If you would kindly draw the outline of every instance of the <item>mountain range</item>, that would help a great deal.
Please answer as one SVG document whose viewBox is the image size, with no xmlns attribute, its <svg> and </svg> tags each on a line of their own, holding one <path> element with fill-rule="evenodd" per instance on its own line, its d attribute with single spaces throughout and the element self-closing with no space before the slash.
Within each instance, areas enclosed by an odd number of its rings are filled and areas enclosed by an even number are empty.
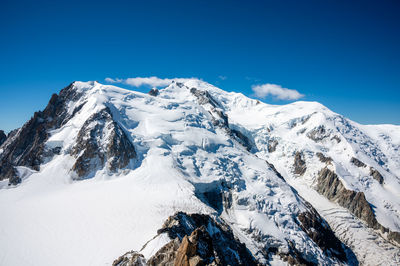
<svg viewBox="0 0 400 266">
<path fill-rule="evenodd" d="M 0 131 L 0 251 L 0 265 L 288 265 L 400 265 L 400 125 L 363 125 L 356 123 L 316 102 L 296 102 L 285 105 L 271 105 L 247 97 L 240 93 L 227 92 L 203 81 L 195 79 L 180 80 L 162 89 L 153 89 L 147 94 L 93 82 L 74 82 L 53 96 L 44 110 L 37 112 L 20 128 L 7 133 Z"/>
</svg>

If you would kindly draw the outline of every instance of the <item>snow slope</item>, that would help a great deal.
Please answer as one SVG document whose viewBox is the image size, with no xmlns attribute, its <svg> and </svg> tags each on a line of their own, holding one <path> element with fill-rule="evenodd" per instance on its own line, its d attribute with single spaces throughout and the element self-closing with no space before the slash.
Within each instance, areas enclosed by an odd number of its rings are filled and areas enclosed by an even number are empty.
<svg viewBox="0 0 400 266">
<path fill-rule="evenodd" d="M 394 264 L 399 263 L 400 252 L 398 247 L 389 244 L 378 235 L 387 236 L 369 228 L 347 210 L 337 204 L 330 202 L 323 196 L 317 193 L 314 189 L 316 185 L 318 173 L 326 165 L 317 158 L 316 154 L 321 153 L 332 159 L 332 163 L 328 166 L 338 174 L 341 181 L 348 189 L 363 192 L 368 202 L 372 204 L 374 212 L 379 223 L 396 232 L 400 232 L 400 126 L 390 125 L 361 125 L 331 111 L 319 103 L 313 102 L 298 102 L 281 106 L 264 104 L 237 93 L 224 93 L 210 85 L 208 89 L 215 99 L 222 103 L 231 123 L 245 132 L 249 138 L 253 139 L 256 146 L 255 154 L 261 158 L 265 158 L 275 166 L 289 184 L 293 186 L 299 193 L 317 209 L 335 231 L 341 240 L 351 247 L 358 257 L 360 262 L 374 265 L 382 263 L 382 257 L 389 259 L 383 264 Z M 297 151 L 303 153 L 307 168 L 305 173 L 301 176 L 294 173 L 294 159 Z M 326 137 L 321 140 L 316 141 L 310 138 L 307 134 L 324 125 Z M 378 170 L 384 178 L 384 183 L 380 184 L 371 176 L 369 170 L 370 166 Z M 356 157 L 368 166 L 359 168 L 350 162 L 352 157 Z M 274 151 L 269 150 L 270 144 L 277 141 Z M 378 257 L 376 254 L 386 254 Z"/>
<path fill-rule="evenodd" d="M 345 209 L 327 200 L 313 190 L 317 173 L 323 165 L 312 156 L 319 151 L 333 158 L 333 167 L 348 188 L 365 192 L 367 200 L 375 206 L 374 210 L 380 223 L 394 231 L 400 231 L 400 154 L 400 127 L 388 125 L 376 126 L 363 126 L 348 120 L 317 103 L 298 102 L 283 106 L 268 105 L 235 93 L 228 93 L 202 81 L 188 80 L 184 84 L 174 83 L 161 91 L 157 97 L 95 82 L 75 82 L 72 87 L 83 95 L 76 101 L 71 101 L 68 106 L 72 118 L 61 127 L 52 129 L 45 146 L 49 148 L 59 147 L 62 151 L 42 164 L 39 171 L 19 167 L 23 182 L 15 186 L 8 186 L 6 180 L 0 181 L 0 208 L 2 215 L 0 222 L 0 265 L 110 265 L 114 259 L 129 250 L 140 250 L 147 241 L 153 238 L 166 219 L 178 211 L 209 214 L 222 219 L 230 225 L 235 234 L 261 262 L 268 263 L 262 251 L 269 247 L 276 247 L 283 253 L 289 251 L 291 241 L 305 258 L 318 264 L 330 265 L 338 262 L 322 250 L 301 228 L 297 218 L 299 214 L 311 210 L 307 204 L 290 185 L 304 198 L 312 204 L 328 222 L 340 239 L 354 250 L 360 262 L 375 264 L 377 252 L 386 258 L 388 265 L 399 263 L 399 250 L 361 222 Z M 129 137 L 139 155 L 126 168 L 113 172 L 105 168 L 96 170 L 91 178 L 74 182 L 71 169 L 77 159 L 70 152 L 76 144 L 80 130 L 89 117 L 107 107 L 111 111 L 113 118 Z M 230 126 L 249 138 L 255 146 L 250 152 L 215 121 L 219 119 L 217 110 L 228 114 Z M 326 139 L 319 143 L 307 138 L 306 133 L 320 125 L 324 125 L 342 140 L 339 144 Z M 385 182 L 382 186 L 368 175 L 368 171 L 352 165 L 349 160 L 354 155 L 383 174 Z M 221 208 L 210 203 L 202 196 L 207 192 L 219 192 L 218 188 L 232 198 L 228 205 Z M 292 171 L 294 153 L 299 150 L 304 153 L 307 164 L 306 174 L 301 177 L 295 176 Z M 211 103 L 201 103 L 190 90 L 192 88 L 209 92 L 220 107 L 214 109 Z M 158 239 L 144 253 L 146 259 L 168 240 Z M 274 152 L 268 152 L 268 142 L 273 138 L 279 142 Z M 272 162 L 287 181 L 280 178 L 265 161 Z M 352 226 L 351 231 L 342 229 L 341 221 Z M 274 262 L 283 262 L 279 257 L 273 256 Z"/>
</svg>

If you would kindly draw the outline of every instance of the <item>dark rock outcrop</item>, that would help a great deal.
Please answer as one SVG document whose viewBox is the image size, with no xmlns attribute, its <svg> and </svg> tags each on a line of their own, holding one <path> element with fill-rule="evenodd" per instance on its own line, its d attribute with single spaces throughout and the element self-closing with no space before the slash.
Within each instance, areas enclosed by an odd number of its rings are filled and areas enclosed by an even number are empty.
<svg viewBox="0 0 400 266">
<path fill-rule="evenodd" d="M 370 172 L 369 174 L 376 180 L 381 184 L 383 184 L 384 180 L 383 176 L 374 168 L 372 167 L 369 168 Z M 358 167 L 362 168 L 366 168 L 367 166 L 367 165 L 358 159 L 354 157 L 352 157 L 350 161 L 353 164 Z"/>
<path fill-rule="evenodd" d="M 78 134 L 76 144 L 71 151 L 71 155 L 77 158 L 77 159 L 71 170 L 73 170 L 77 175 L 76 179 L 79 179 L 91 177 L 95 171 L 104 167 L 105 163 L 107 163 L 106 168 L 112 172 L 125 167 L 129 164 L 130 160 L 136 158 L 135 148 L 124 131 L 113 119 L 110 109 L 107 107 L 97 113 L 93 114 L 83 125 Z"/>
<path fill-rule="evenodd" d="M 375 169 L 376 168 L 370 167 L 370 175 L 381 184 L 383 184 L 384 180 L 383 176 L 380 173 L 380 172 Z"/>
<path fill-rule="evenodd" d="M 332 160 L 333 162 L 332 158 L 328 157 L 327 157 L 323 154 L 321 152 L 317 152 L 316 154 L 320 161 L 324 163 L 331 164 Z"/>
<path fill-rule="evenodd" d="M 158 96 L 159 92 L 160 91 L 156 88 L 152 88 L 148 93 L 150 95 L 156 97 L 154 96 Z"/>
<path fill-rule="evenodd" d="M 51 129 L 58 128 L 66 123 L 79 109 L 77 107 L 71 115 L 68 111 L 68 103 L 79 99 L 81 95 L 74 87 L 74 83 L 60 91 L 59 95 L 53 94 L 47 106 L 43 111 L 35 112 L 33 117 L 20 129 L 16 132 L 12 132 L 3 145 L 4 151 L 0 156 L 0 180 L 9 179 L 9 184 L 18 184 L 21 180 L 15 169 L 16 166 L 25 166 L 35 170 L 39 170 L 41 164 L 46 156 L 49 156 L 49 153 L 44 154 L 45 149 L 44 145 L 49 136 L 47 132 Z"/>
<path fill-rule="evenodd" d="M 225 130 L 227 134 L 238 142 L 243 146 L 249 151 L 256 147 L 253 141 L 238 129 L 230 127 L 228 117 L 224 112 L 221 105 L 212 97 L 208 91 L 199 90 L 195 88 L 191 88 L 190 91 L 197 99 L 200 105 L 211 104 L 211 110 L 210 112 L 213 117 L 212 120 L 213 125 L 221 128 Z"/>
<path fill-rule="evenodd" d="M 144 266 L 146 265 L 146 261 L 143 255 L 139 253 L 134 251 L 131 251 L 126 253 L 117 259 L 113 262 L 112 266 Z"/>
<path fill-rule="evenodd" d="M 268 141 L 267 148 L 269 153 L 276 151 L 276 148 L 278 144 L 278 141 L 275 139 L 271 139 L 269 140 Z"/>
<path fill-rule="evenodd" d="M 214 126 L 219 126 L 225 128 L 229 128 L 228 117 L 222 110 L 222 109 L 219 103 L 210 95 L 208 91 L 199 90 L 195 88 L 191 88 L 190 91 L 197 99 L 199 104 L 201 105 L 210 104 L 211 106 L 211 113 L 215 114 L 214 118 L 212 122 Z"/>
<path fill-rule="evenodd" d="M 379 230 L 383 233 L 388 233 L 388 239 L 392 241 L 394 244 L 399 245 L 400 243 L 400 233 L 398 232 L 391 231 L 387 228 L 381 225 L 377 220 L 374 213 L 372 208 L 368 201 L 367 201 L 363 192 L 358 192 L 346 189 L 336 174 L 332 171 L 325 167 L 319 173 L 316 189 L 319 193 L 323 195 L 330 200 L 337 202 L 341 206 L 347 209 L 357 217 L 364 221 L 369 227 L 374 229 Z"/>
<path fill-rule="evenodd" d="M 244 134 L 240 131 L 235 129 L 230 129 L 231 133 L 231 137 L 232 136 L 241 144 L 248 150 L 246 151 L 251 151 L 255 146 L 251 140 Z"/>
<path fill-rule="evenodd" d="M 70 111 L 70 102 L 78 102 L 84 93 L 75 88 L 73 83 L 57 94 L 53 94 L 47 106 L 43 111 L 35 112 L 34 116 L 18 131 L 13 131 L 3 144 L 4 151 L 0 156 L 0 180 L 9 179 L 9 184 L 15 185 L 21 182 L 16 166 L 25 166 L 37 171 L 40 171 L 40 166 L 45 160 L 61 152 L 61 147 L 56 147 L 50 149 L 44 146 L 48 139 L 50 131 L 61 127 L 65 124 L 82 108 L 83 104 L 77 105 L 74 110 Z M 113 121 L 110 110 L 107 108 L 94 115 L 84 125 L 79 133 L 76 146 L 69 152 L 78 159 L 72 169 L 77 173 L 77 179 L 85 177 L 98 166 L 107 162 L 107 168 L 114 173 L 117 169 L 126 167 L 131 159 L 137 156 L 132 144 L 120 126 Z"/>
<path fill-rule="evenodd" d="M 191 88 L 190 91 L 198 100 L 199 104 L 209 104 L 215 108 L 220 107 L 219 103 L 210 95 L 208 91 L 199 90 L 195 88 Z"/>
<path fill-rule="evenodd" d="M 400 232 L 389 231 L 388 234 L 388 240 L 392 241 L 392 243 L 394 243 L 398 246 L 400 246 Z"/>
<path fill-rule="evenodd" d="M 354 157 L 352 157 L 350 161 L 350 162 L 356 166 L 361 168 L 365 168 L 367 165 L 356 158 Z"/>
<path fill-rule="evenodd" d="M 343 262 L 348 261 L 343 245 L 339 239 L 335 235 L 329 225 L 324 221 L 313 207 L 309 204 L 309 211 L 301 213 L 298 216 L 299 224 L 302 229 L 323 251 L 327 256 L 332 257 L 336 257 L 339 261 Z"/>
<path fill-rule="evenodd" d="M 324 139 L 330 136 L 330 133 L 326 130 L 325 126 L 321 125 L 308 132 L 307 134 L 307 138 L 308 137 L 316 142 L 322 141 Z"/>
<path fill-rule="evenodd" d="M 200 261 L 205 264 L 226 265 L 256 265 L 257 263 L 253 256 L 247 249 L 245 245 L 235 238 L 232 231 L 228 225 L 216 221 L 208 215 L 198 214 L 187 214 L 179 211 L 178 213 L 170 217 L 164 224 L 162 229 L 158 230 L 157 234 L 166 233 L 172 239 L 178 238 L 181 242 L 175 258 L 175 264 L 179 259 L 180 262 L 192 259 Z"/>
<path fill-rule="evenodd" d="M 0 146 L 6 141 L 7 137 L 7 136 L 2 129 L 1 131 L 0 129 Z"/>
<path fill-rule="evenodd" d="M 178 250 L 181 244 L 180 240 L 177 238 L 175 238 L 161 248 L 147 261 L 147 265 L 151 266 L 166 265 L 175 265 L 175 259 L 177 254 L 177 250 Z"/>
<path fill-rule="evenodd" d="M 222 222 L 218 222 L 214 219 L 207 215 L 199 214 L 188 214 L 179 212 L 167 219 L 162 228 L 157 231 L 158 235 L 166 233 L 172 240 L 157 251 L 146 263 L 146 265 L 185 265 L 189 266 L 202 265 L 259 265 L 245 245 L 236 238 L 229 226 Z M 132 263 L 143 263 L 142 255 L 132 250 L 114 261 L 113 265 L 117 266 L 138 265 L 144 265 Z M 142 249 L 146 247 L 146 244 Z"/>
<path fill-rule="evenodd" d="M 294 159 L 294 173 L 301 176 L 302 175 L 304 174 L 307 168 L 306 167 L 306 162 L 305 162 L 303 154 L 300 152 L 296 152 Z"/>
<path fill-rule="evenodd" d="M 14 137 L 18 131 L 20 129 L 15 129 L 13 130 L 12 130 L 8 133 L 7 138 L 8 139 L 10 139 Z"/>
<path fill-rule="evenodd" d="M 330 139 L 332 140 L 336 140 L 337 143 L 340 143 L 341 141 L 340 137 L 336 135 L 335 135 Z"/>
<path fill-rule="evenodd" d="M 332 171 L 325 167 L 319 173 L 316 190 L 321 194 L 331 200 L 336 202 L 340 205 L 346 208 L 352 212 L 356 216 L 364 221 L 371 227 L 376 229 L 378 228 L 377 224 L 378 224 L 372 209 L 370 205 L 366 199 L 363 192 L 357 192 L 350 190 L 346 189 L 342 183 L 337 175 Z"/>
<path fill-rule="evenodd" d="M 273 164 L 267 161 L 266 162 L 267 164 L 271 169 L 280 179 L 285 180 L 284 178 L 277 170 Z"/>
</svg>

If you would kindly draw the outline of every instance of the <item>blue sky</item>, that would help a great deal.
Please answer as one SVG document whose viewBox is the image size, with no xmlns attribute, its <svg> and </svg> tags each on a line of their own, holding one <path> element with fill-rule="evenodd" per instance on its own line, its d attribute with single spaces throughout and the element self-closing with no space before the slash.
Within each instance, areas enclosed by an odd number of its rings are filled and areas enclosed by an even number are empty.
<svg viewBox="0 0 400 266">
<path fill-rule="evenodd" d="M 0 129 L 10 130 L 19 127 L 37 111 L 45 107 L 52 93 L 57 92 L 74 80 L 97 80 L 101 82 L 106 78 L 124 78 L 156 76 L 161 78 L 188 77 L 197 77 L 229 91 L 237 91 L 249 95 L 253 95 L 252 86 L 268 83 L 279 85 L 304 95 L 303 100 L 320 102 L 333 110 L 361 123 L 387 123 L 400 124 L 400 1 L 167 1 L 59 1 L 15 1 L 3 0 L 0 11 Z M 275 104 L 284 104 L 292 101 L 277 99 L 269 94 L 262 101 Z"/>
</svg>

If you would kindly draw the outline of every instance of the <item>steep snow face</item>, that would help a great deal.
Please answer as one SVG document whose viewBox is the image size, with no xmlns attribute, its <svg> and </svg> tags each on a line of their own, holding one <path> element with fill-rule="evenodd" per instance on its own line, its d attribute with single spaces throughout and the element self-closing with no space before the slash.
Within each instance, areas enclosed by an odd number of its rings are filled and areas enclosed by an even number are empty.
<svg viewBox="0 0 400 266">
<path fill-rule="evenodd" d="M 341 182 L 348 191 L 362 192 L 369 203 L 378 223 L 394 232 L 400 232 L 400 141 L 400 127 L 392 125 L 361 125 L 331 111 L 319 103 L 309 102 L 297 102 L 282 106 L 277 106 L 265 104 L 236 93 L 223 93 L 218 89 L 208 85 L 209 92 L 216 100 L 222 104 L 232 126 L 241 129 L 245 135 L 255 143 L 255 153 L 258 157 L 263 158 L 274 164 L 277 169 L 292 186 L 319 211 L 336 231 L 343 241 L 353 248 L 362 262 L 374 263 L 374 257 L 370 251 L 372 247 L 387 253 L 390 259 L 387 263 L 393 263 L 393 259 L 398 260 L 399 250 L 390 245 L 386 246 L 381 244 L 383 239 L 379 240 L 377 233 L 389 239 L 388 234 L 378 230 L 374 232 L 361 223 L 356 226 L 357 230 L 352 229 L 353 216 L 349 211 L 334 203 L 329 203 L 326 198 L 315 191 L 318 184 L 319 173 L 325 166 L 337 174 Z M 340 224 L 346 224 L 345 228 L 341 228 Z"/>
<path fill-rule="evenodd" d="M 227 101 L 226 109 L 231 123 L 245 128 L 254 139 L 258 150 L 258 155 L 271 161 L 289 178 L 300 178 L 312 186 L 319 171 L 327 164 L 318 158 L 317 153 L 321 153 L 325 157 L 331 159 L 329 166 L 336 172 L 347 189 L 364 192 L 367 200 L 374 206 L 378 221 L 383 225 L 395 231 L 400 231 L 400 152 L 400 133 L 400 126 L 366 126 L 360 125 L 332 112 L 325 107 L 317 103 L 298 102 L 284 106 L 272 106 L 254 103 L 253 99 L 237 99 L 241 95 L 232 95 L 233 101 Z M 299 177 L 293 173 L 294 160 L 296 152 L 302 152 L 308 170 Z M 382 176 L 384 181 L 381 185 L 371 174 L 371 167 L 379 172 Z M 357 158 L 366 165 L 359 167 L 352 163 L 352 158 Z M 269 152 L 268 148 L 274 139 L 277 143 L 275 152 Z M 230 103 L 235 101 L 241 103 L 236 106 Z M 239 105 L 247 101 L 244 105 Z"/>
<path fill-rule="evenodd" d="M 302 254 L 300 259 L 319 264 L 330 264 L 339 261 L 335 254 L 346 252 L 344 246 L 336 245 L 337 250 L 318 246 L 309 235 L 312 230 L 297 217 L 301 214 L 313 213 L 313 209 L 300 198 L 286 182 L 279 177 L 266 161 L 248 152 L 244 146 L 238 142 L 240 136 L 224 124 L 222 104 L 208 101 L 201 102 L 190 89 L 195 87 L 203 91 L 211 85 L 194 80 L 182 84 L 174 83 L 159 92 L 157 97 L 93 82 L 75 82 L 71 87 L 80 95 L 79 99 L 67 103 L 66 110 L 71 117 L 59 127 L 48 129 L 44 150 L 57 150 L 49 156 L 44 156 L 43 162 L 36 171 L 19 167 L 22 183 L 8 187 L 7 180 L 0 181 L 1 236 L 0 247 L 2 253 L 0 260 L 3 265 L 98 265 L 110 263 L 126 251 L 139 250 L 150 239 L 154 237 L 166 218 L 178 211 L 190 213 L 202 213 L 223 219 L 259 262 L 266 263 L 271 259 L 278 261 L 283 259 L 275 254 Z M 127 140 L 134 146 L 134 150 L 118 168 L 110 170 L 109 161 L 114 157 L 107 147 L 114 135 L 123 136 L 119 140 L 121 152 L 126 152 Z M 328 226 L 321 220 L 321 226 L 329 230 Z M 318 217 L 314 213 L 312 218 L 319 222 Z M 269 255 L 267 249 L 276 250 Z M 213 87 L 214 94 L 219 90 Z"/>
<path fill-rule="evenodd" d="M 22 182 L 15 186 L 8 186 L 8 180 L 0 181 L 0 208 L 3 214 L 1 219 L 0 264 L 11 265 L 89 265 L 110 264 L 121 255 L 130 250 L 140 251 L 147 242 L 157 235 L 157 231 L 168 217 L 179 211 L 204 214 L 224 221 L 260 263 L 282 263 L 286 255 L 300 254 L 300 259 L 314 264 L 328 265 L 340 263 L 340 253 L 347 253 L 347 264 L 355 263 L 350 250 L 332 238 L 336 245 L 326 246 L 315 228 L 328 232 L 330 228 L 303 198 L 312 203 L 338 235 L 356 254 L 360 262 L 372 262 L 383 255 L 389 264 L 400 263 L 397 249 L 364 225 L 347 210 L 328 200 L 314 190 L 319 171 L 326 166 L 335 171 L 347 189 L 364 192 L 366 198 L 373 206 L 378 222 L 393 231 L 399 231 L 399 178 L 399 126 L 362 126 L 343 118 L 317 103 L 298 102 L 284 106 L 267 105 L 239 94 L 226 92 L 200 80 L 189 80 L 182 83 L 175 82 L 154 96 L 92 82 L 74 82 L 73 87 L 80 96 L 65 107 L 70 117 L 61 126 L 49 129 L 44 149 L 58 151 L 45 158 L 39 169 L 33 170 L 24 166 L 16 167 Z M 109 168 L 115 154 L 109 151 L 110 136 L 116 136 L 121 152 L 134 147 L 117 168 Z M 145 248 L 143 254 L 146 260 L 170 240 L 161 234 Z M 292 172 L 296 153 L 304 162 L 305 170 L 300 177 Z M 82 171 L 77 181 L 76 165 L 79 158 L 90 171 Z M 378 171 L 385 181 L 381 184 L 370 173 L 370 167 Z M 354 156 L 367 165 L 361 168 L 350 162 Z M 332 158 L 330 163 L 321 162 L 316 153 Z M 98 146 L 100 154 L 86 151 Z M 104 119 L 92 119 L 105 111 Z M 8 138 L 2 148 L 12 142 Z M 351 228 L 343 229 L 343 224 L 348 224 Z"/>
</svg>

